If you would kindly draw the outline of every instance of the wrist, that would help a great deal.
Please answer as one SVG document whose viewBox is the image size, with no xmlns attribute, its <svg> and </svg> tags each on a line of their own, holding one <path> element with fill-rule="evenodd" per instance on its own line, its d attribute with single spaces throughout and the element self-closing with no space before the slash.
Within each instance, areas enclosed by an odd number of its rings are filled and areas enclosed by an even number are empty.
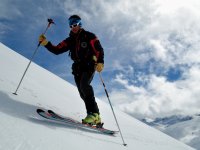
<svg viewBox="0 0 200 150">
<path fill-rule="evenodd" d="M 48 43 L 48 41 L 47 40 L 43 40 L 41 43 L 42 46 L 46 46 Z"/>
</svg>

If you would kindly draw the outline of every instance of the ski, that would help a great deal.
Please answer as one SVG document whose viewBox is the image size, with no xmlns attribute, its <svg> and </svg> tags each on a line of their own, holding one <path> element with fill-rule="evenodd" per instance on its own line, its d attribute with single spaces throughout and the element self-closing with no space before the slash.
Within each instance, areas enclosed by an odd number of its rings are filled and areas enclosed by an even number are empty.
<svg viewBox="0 0 200 150">
<path fill-rule="evenodd" d="M 94 131 L 105 134 L 110 135 L 114 135 L 119 132 L 118 131 L 114 131 L 107 129 L 103 128 L 103 124 L 101 124 L 97 126 L 93 126 L 88 124 L 84 124 L 78 121 L 68 117 L 64 117 L 58 114 L 51 110 L 48 110 L 46 111 L 42 109 L 37 109 L 37 113 L 41 116 L 49 120 L 55 121 L 66 124 L 67 125 L 74 126 L 78 128 L 82 128 Z"/>
</svg>

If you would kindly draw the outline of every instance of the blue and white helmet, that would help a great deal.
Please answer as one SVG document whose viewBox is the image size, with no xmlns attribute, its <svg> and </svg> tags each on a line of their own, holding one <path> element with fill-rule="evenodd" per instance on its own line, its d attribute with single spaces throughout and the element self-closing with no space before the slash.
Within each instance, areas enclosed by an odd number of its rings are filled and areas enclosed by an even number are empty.
<svg viewBox="0 0 200 150">
<path fill-rule="evenodd" d="M 81 28 L 82 24 L 81 19 L 78 15 L 73 15 L 71 16 L 70 16 L 68 20 L 69 22 L 69 26 L 76 24 L 78 24 Z"/>
</svg>

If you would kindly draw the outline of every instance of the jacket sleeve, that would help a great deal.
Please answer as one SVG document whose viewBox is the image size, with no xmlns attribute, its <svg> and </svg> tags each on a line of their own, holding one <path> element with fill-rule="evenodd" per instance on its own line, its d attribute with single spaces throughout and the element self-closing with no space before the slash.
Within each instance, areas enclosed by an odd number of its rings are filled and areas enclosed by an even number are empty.
<svg viewBox="0 0 200 150">
<path fill-rule="evenodd" d="M 57 55 L 68 51 L 69 49 L 69 47 L 70 43 L 68 38 L 66 39 L 61 42 L 56 46 L 51 43 L 52 42 L 48 42 L 46 46 L 45 46 L 48 50 L 49 51 Z"/>
<path fill-rule="evenodd" d="M 91 46 L 97 59 L 97 63 L 104 63 L 104 51 L 100 43 L 100 42 L 97 37 L 93 34 L 93 35 L 90 41 Z"/>
</svg>

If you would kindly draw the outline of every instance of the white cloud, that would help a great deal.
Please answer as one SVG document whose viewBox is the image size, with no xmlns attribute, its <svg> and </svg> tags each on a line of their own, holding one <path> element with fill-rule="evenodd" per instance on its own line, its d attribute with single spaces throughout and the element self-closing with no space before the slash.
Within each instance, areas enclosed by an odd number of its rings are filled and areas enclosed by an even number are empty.
<svg viewBox="0 0 200 150">
<path fill-rule="evenodd" d="M 150 40 L 150 44 L 152 44 L 153 48 L 153 50 L 156 52 L 153 52 L 157 55 L 155 57 L 159 59 L 164 60 L 166 59 L 167 51 L 160 42 L 159 40 Z"/>
<path fill-rule="evenodd" d="M 149 5 L 152 9 L 148 9 L 145 17 L 139 13 L 140 18 L 140 22 L 135 22 L 134 16 L 132 21 L 134 25 L 132 28 L 123 28 L 124 26 L 119 27 L 121 31 L 125 31 L 119 41 L 125 43 L 122 51 L 117 51 L 121 54 L 125 53 L 128 55 L 119 55 L 120 58 L 115 59 L 115 64 L 117 64 L 121 70 L 120 74 L 116 76 L 114 83 L 118 85 L 110 93 L 115 105 L 118 104 L 121 109 L 131 114 L 141 117 L 147 116 L 151 117 L 171 115 L 177 113 L 197 113 L 199 110 L 199 93 L 200 89 L 198 85 L 200 84 L 199 76 L 200 72 L 200 58 L 199 60 L 200 52 L 199 48 L 200 46 L 200 30 L 199 26 L 200 20 L 200 3 L 197 1 L 180 1 L 177 0 L 173 1 L 155 1 L 156 8 Z M 135 62 L 133 68 L 142 67 L 150 70 L 150 74 L 144 71 L 140 76 L 141 79 L 128 76 L 124 70 L 126 64 L 131 64 L 130 61 Z M 181 69 L 183 74 L 180 79 L 172 82 L 168 80 L 165 74 L 170 68 Z M 140 86 L 136 85 L 134 79 L 146 82 L 145 86 Z M 155 71 L 160 68 L 162 76 L 158 76 Z M 150 59 L 155 59 L 154 63 L 150 61 L 151 65 L 148 64 Z M 131 20 L 121 19 L 125 22 L 129 22 Z M 142 26 L 138 28 L 134 28 L 140 25 L 142 23 Z M 146 23 L 146 19 L 149 18 L 147 25 Z M 119 33 L 116 37 L 121 36 Z M 139 7 L 145 8 L 143 5 Z"/>
<path fill-rule="evenodd" d="M 21 16 L 24 14 L 16 7 L 15 6 L 12 1 L 6 0 L 2 0 L 0 4 L 0 18 L 2 19 L 6 19 L 10 20 L 15 18 L 16 17 Z"/>
<path fill-rule="evenodd" d="M 198 27 L 200 16 L 197 10 L 199 6 L 186 3 L 172 7 L 172 10 L 168 9 L 173 3 L 162 2 L 162 6 L 156 7 L 153 5 L 144 4 L 142 0 L 138 8 L 141 10 L 148 7 L 144 13 L 144 11 L 140 11 L 129 1 L 131 11 L 127 5 L 122 5 L 127 7 L 126 11 L 120 15 L 114 11 L 110 11 L 109 16 L 117 16 L 109 22 L 105 22 L 113 27 L 106 28 L 112 32 L 111 34 L 117 42 L 112 43 L 119 48 L 114 56 L 109 56 L 109 64 L 117 70 L 121 71 L 112 82 L 115 86 L 110 93 L 111 101 L 117 106 L 128 113 L 141 117 L 157 117 L 181 113 L 196 113 L 199 109 L 198 91 L 200 91 L 198 85 L 200 82 L 198 79 L 199 69 L 199 61 L 198 57 L 200 51 L 198 50 L 200 46 L 199 42 L 200 28 Z M 160 68 L 164 74 L 172 67 L 178 69 L 180 64 L 184 73 L 181 79 L 173 82 L 168 81 L 166 76 L 157 76 L 155 72 L 156 69 Z M 145 73 L 145 69 L 143 73 L 135 72 L 140 67 L 149 69 L 151 74 Z M 135 84 L 135 80 L 146 82 L 145 86 L 139 86 Z M 126 71 L 128 65 L 132 64 L 133 61 L 136 66 L 132 66 L 132 72 Z M 151 59 L 157 60 L 148 67 L 148 64 Z M 114 3 L 113 8 L 119 5 L 115 4 Z M 194 63 L 198 66 L 193 67 Z M 137 78 L 132 75 L 136 74 Z M 165 5 L 166 9 L 163 8 Z M 137 6 L 138 3 L 134 5 Z"/>
<path fill-rule="evenodd" d="M 111 100 L 115 106 L 117 106 L 122 110 L 134 116 L 141 117 L 141 118 L 146 117 L 150 117 L 150 118 L 166 116 L 176 114 L 193 114 L 199 111 L 200 104 L 199 95 L 200 87 L 198 86 L 200 82 L 200 67 L 196 66 L 190 68 L 188 73 L 184 74 L 182 79 L 175 82 L 168 82 L 164 76 L 159 77 L 154 75 L 150 75 L 148 83 L 146 87 L 138 87 L 131 84 L 129 80 L 125 79 L 122 74 L 116 76 L 115 82 L 123 87 L 123 89 L 113 88 L 111 93 L 110 91 L 110 96 Z"/>
<path fill-rule="evenodd" d="M 166 14 L 171 14 L 176 13 L 176 11 L 182 8 L 184 8 L 192 10 L 196 12 L 199 12 L 199 9 L 198 11 L 199 4 L 198 0 L 189 0 L 191 1 L 185 0 L 171 0 L 165 1 L 155 0 L 157 6 L 157 10 L 159 13 Z"/>
</svg>

